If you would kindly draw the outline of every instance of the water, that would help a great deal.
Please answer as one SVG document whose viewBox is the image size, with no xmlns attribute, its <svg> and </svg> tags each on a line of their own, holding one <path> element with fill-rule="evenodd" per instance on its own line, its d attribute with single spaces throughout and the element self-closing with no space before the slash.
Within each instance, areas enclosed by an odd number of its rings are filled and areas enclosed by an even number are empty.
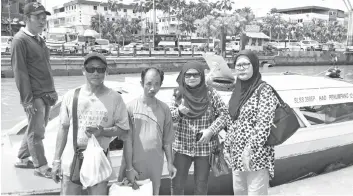
<svg viewBox="0 0 353 196">
<path fill-rule="evenodd" d="M 3 134 L 17 123 L 25 119 L 25 113 L 22 106 L 20 103 L 19 94 L 15 83 L 14 78 L 1 78 L 1 92 L 2 90 L 1 99 L 1 129 Z M 273 67 L 266 70 L 260 69 L 261 73 L 263 71 L 273 73 L 280 73 L 288 71 L 301 74 L 308 75 L 323 75 L 326 70 L 332 66 L 329 65 L 324 65 L 320 66 L 291 66 Z M 55 85 L 58 92 L 59 96 L 61 96 L 70 89 L 74 88 L 81 85 L 85 82 L 84 76 L 57 76 L 59 77 L 54 77 Z M 342 65 L 338 67 L 342 70 L 341 76 L 348 80 L 353 81 L 353 66 Z M 136 74 L 115 75 L 107 76 L 107 80 L 123 82 L 126 76 L 129 77 L 133 76 L 138 77 L 141 75 L 138 73 Z"/>
</svg>

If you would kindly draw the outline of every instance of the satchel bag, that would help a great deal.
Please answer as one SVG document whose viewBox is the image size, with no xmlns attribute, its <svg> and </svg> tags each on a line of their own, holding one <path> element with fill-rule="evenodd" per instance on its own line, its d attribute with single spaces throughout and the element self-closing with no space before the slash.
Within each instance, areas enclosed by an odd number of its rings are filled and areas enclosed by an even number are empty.
<svg viewBox="0 0 353 196">
<path fill-rule="evenodd" d="M 81 185 L 83 184 L 80 181 L 80 171 L 82 166 L 83 160 L 83 151 L 82 149 L 78 149 L 77 144 L 77 134 L 78 130 L 77 113 L 77 105 L 80 88 L 79 88 L 77 89 L 76 89 L 74 94 L 72 110 L 73 126 L 73 146 L 75 151 L 72 163 L 70 167 L 70 181 L 76 184 Z"/>
<path fill-rule="evenodd" d="M 270 134 L 266 142 L 266 145 L 269 145 L 274 146 L 282 144 L 284 142 L 296 132 L 300 127 L 299 121 L 298 120 L 293 109 L 287 104 L 284 102 L 277 92 L 273 87 L 269 85 L 272 89 L 272 90 L 279 101 L 280 102 L 275 111 L 275 115 L 271 128 Z M 262 88 L 264 87 L 266 83 L 262 83 L 258 91 L 258 101 L 259 101 Z"/>
<path fill-rule="evenodd" d="M 216 139 L 217 143 L 217 147 L 212 151 L 210 156 L 209 157 L 209 162 L 211 166 L 212 171 L 215 177 L 218 177 L 224 175 L 229 174 L 229 168 L 226 162 L 224 156 L 223 151 L 224 145 L 223 147 L 224 141 L 220 142 L 219 139 L 220 136 L 219 135 Z"/>
<path fill-rule="evenodd" d="M 58 97 L 57 92 L 50 92 L 52 93 L 47 93 L 41 97 L 45 104 L 51 106 L 55 105 L 58 99 Z"/>
</svg>

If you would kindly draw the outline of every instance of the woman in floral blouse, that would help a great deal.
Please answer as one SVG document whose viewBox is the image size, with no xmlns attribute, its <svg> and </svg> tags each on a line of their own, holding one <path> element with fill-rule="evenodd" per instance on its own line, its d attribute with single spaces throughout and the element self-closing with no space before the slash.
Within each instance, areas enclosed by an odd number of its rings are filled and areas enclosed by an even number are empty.
<svg viewBox="0 0 353 196">
<path fill-rule="evenodd" d="M 172 181 L 172 195 L 184 195 L 184 188 L 192 162 L 194 162 L 194 177 L 195 183 L 194 194 L 201 195 L 206 195 L 208 190 L 208 178 L 210 170 L 209 156 L 214 148 L 216 148 L 217 144 L 214 136 L 218 134 L 221 129 L 226 126 L 226 119 L 228 115 L 226 106 L 216 91 L 205 84 L 205 75 L 203 65 L 195 61 L 185 63 L 177 79 L 179 85 L 178 92 L 172 104 L 171 109 L 173 122 L 177 123 L 177 127 L 173 149 L 175 153 L 174 165 L 177 169 L 176 177 Z M 197 142 L 197 135 L 203 134 Z"/>
<path fill-rule="evenodd" d="M 268 136 L 269 136 L 276 108 L 279 102 L 271 87 L 265 83 L 261 85 L 263 83 L 259 69 L 259 59 L 252 51 L 242 51 L 235 57 L 235 66 L 237 78 L 236 85 L 229 102 L 229 111 L 231 119 L 228 125 L 228 130 L 224 148 L 224 152 L 228 165 L 232 168 L 233 174 L 233 185 L 234 195 L 263 195 L 268 194 L 269 177 L 274 177 L 274 146 L 265 145 Z M 259 88 L 263 85 L 261 92 L 259 95 Z"/>
</svg>

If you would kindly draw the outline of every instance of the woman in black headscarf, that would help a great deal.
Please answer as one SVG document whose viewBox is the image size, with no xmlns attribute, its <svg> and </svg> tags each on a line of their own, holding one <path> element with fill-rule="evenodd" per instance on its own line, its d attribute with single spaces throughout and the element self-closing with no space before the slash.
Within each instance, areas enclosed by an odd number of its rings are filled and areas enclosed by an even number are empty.
<svg viewBox="0 0 353 196">
<path fill-rule="evenodd" d="M 272 89 L 269 85 L 263 82 L 259 70 L 259 60 L 256 54 L 250 51 L 245 50 L 240 52 L 235 59 L 235 66 L 237 78 L 236 85 L 229 102 L 229 112 L 231 119 L 227 126 L 228 130 L 225 142 L 224 154 L 227 158 L 227 162 L 233 171 L 233 185 L 234 195 L 244 195 L 248 194 L 257 195 L 264 195 L 268 194 L 268 186 L 270 177 L 274 177 L 274 147 L 265 145 L 268 136 L 269 136 L 276 108 L 279 102 Z"/>
<path fill-rule="evenodd" d="M 177 169 L 176 177 L 172 181 L 172 195 L 183 195 L 185 185 L 191 164 L 194 162 L 194 177 L 195 181 L 194 194 L 201 195 L 206 195 L 208 190 L 208 178 L 210 169 L 209 158 L 212 151 L 217 145 L 214 135 L 218 134 L 220 130 L 226 126 L 226 119 L 228 115 L 226 106 L 216 91 L 210 87 L 206 86 L 205 81 L 204 65 L 195 61 L 191 61 L 184 65 L 177 79 L 179 85 L 178 89 L 174 91 L 174 100 L 171 107 L 172 118 L 174 123 L 177 123 L 177 127 L 173 147 L 175 154 L 174 165 Z"/>
</svg>

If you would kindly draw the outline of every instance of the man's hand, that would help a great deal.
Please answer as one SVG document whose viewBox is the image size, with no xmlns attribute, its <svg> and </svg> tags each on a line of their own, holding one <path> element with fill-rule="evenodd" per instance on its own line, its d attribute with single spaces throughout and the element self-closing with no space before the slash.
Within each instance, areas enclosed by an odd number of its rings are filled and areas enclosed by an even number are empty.
<svg viewBox="0 0 353 196">
<path fill-rule="evenodd" d="M 34 115 L 37 110 L 34 106 L 33 103 L 31 103 L 25 106 L 24 107 L 25 112 L 29 115 Z"/>
<path fill-rule="evenodd" d="M 97 137 L 101 136 L 102 130 L 103 132 L 103 127 L 99 125 L 100 126 L 92 127 L 86 127 L 86 132 L 85 130 L 86 135 L 90 138 L 92 134 L 96 137 Z"/>
<path fill-rule="evenodd" d="M 202 132 L 202 136 L 198 142 L 202 144 L 206 144 L 209 143 L 210 140 L 213 135 L 213 132 L 209 129 L 204 129 L 199 131 Z"/>
<path fill-rule="evenodd" d="M 126 172 L 126 176 L 129 181 L 130 182 L 132 183 L 136 181 L 134 180 L 139 180 L 139 176 L 137 171 L 133 168 L 131 169 L 127 169 Z"/>
<path fill-rule="evenodd" d="M 251 171 L 251 156 L 250 156 L 252 152 L 250 148 L 249 147 L 245 147 L 245 148 L 242 154 L 242 160 L 244 168 L 247 171 Z"/>
<path fill-rule="evenodd" d="M 52 174 L 52 179 L 55 181 L 53 182 L 59 183 L 61 180 L 61 163 L 59 162 L 55 162 L 53 163 Z"/>
<path fill-rule="evenodd" d="M 179 112 L 183 114 L 186 114 L 191 110 L 184 105 L 185 103 L 184 104 L 184 99 L 182 97 L 181 103 L 178 108 Z"/>
<path fill-rule="evenodd" d="M 170 176 L 171 180 L 172 179 L 176 176 L 177 170 L 173 164 L 172 163 L 168 163 L 168 169 Z"/>
</svg>

